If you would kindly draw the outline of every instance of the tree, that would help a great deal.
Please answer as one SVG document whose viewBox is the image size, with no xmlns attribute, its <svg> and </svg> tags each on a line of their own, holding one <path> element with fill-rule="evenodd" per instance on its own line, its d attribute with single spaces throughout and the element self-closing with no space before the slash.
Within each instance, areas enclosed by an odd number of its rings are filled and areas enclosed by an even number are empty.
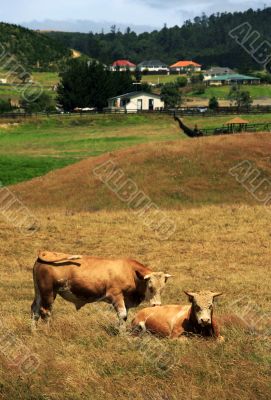
<svg viewBox="0 0 271 400">
<path fill-rule="evenodd" d="M 176 86 L 178 86 L 180 88 L 186 87 L 188 82 L 187 78 L 185 76 L 181 76 L 177 78 L 175 82 L 176 82 Z"/>
<path fill-rule="evenodd" d="M 211 98 L 210 97 L 209 104 L 209 108 L 212 110 L 217 110 L 219 108 L 219 104 L 218 100 L 215 96 Z"/>
<path fill-rule="evenodd" d="M 122 72 L 111 72 L 102 65 L 94 61 L 90 63 L 77 59 L 70 62 L 66 71 L 60 75 L 61 81 L 58 90 L 58 101 L 66 111 L 70 111 L 77 107 L 81 108 L 88 107 L 95 107 L 101 110 L 107 105 L 108 98 L 134 90 L 132 84 L 133 83 L 130 71 Z"/>
<path fill-rule="evenodd" d="M 140 83 L 142 79 L 142 74 L 140 69 L 138 68 L 136 68 L 134 75 L 135 75 L 135 79 L 137 83 Z"/>
<path fill-rule="evenodd" d="M 229 98 L 231 103 L 239 108 L 250 108 L 253 102 L 253 100 L 251 96 L 249 91 L 244 91 L 241 90 L 240 86 L 236 85 L 235 85 L 231 87 L 228 97 Z"/>
<path fill-rule="evenodd" d="M 191 79 L 191 83 L 194 84 L 201 84 L 203 82 L 204 78 L 203 74 L 199 73 L 201 74 L 196 74 L 192 75 L 190 79 Z"/>
<path fill-rule="evenodd" d="M 111 32 L 90 34 L 76 33 L 52 32 L 41 35 L 44 37 L 49 36 L 69 49 L 74 48 L 108 65 L 112 63 L 116 49 L 118 53 L 124 49 L 123 56 L 136 63 L 149 59 L 160 59 L 168 65 L 180 59 L 196 57 L 196 61 L 207 67 L 214 65 L 226 65 L 231 68 L 236 68 L 240 71 L 245 70 L 259 70 L 259 65 L 256 60 L 244 51 L 240 51 L 239 43 L 243 43 L 247 32 L 242 25 L 245 23 L 257 28 L 257 32 L 261 35 L 260 44 L 270 40 L 271 32 L 271 6 L 265 9 L 251 10 L 236 13 L 216 13 L 208 17 L 204 15 L 198 17 L 193 21 L 187 21 L 181 26 L 165 27 L 159 30 L 137 34 L 128 30 L 122 34 L 113 25 Z M 265 56 L 268 57 L 270 50 L 266 42 L 266 48 L 261 47 L 256 55 L 264 61 Z M 245 41 L 249 48 L 253 40 L 253 29 L 248 36 L 252 39 Z M 41 55 L 34 52 L 35 58 L 40 59 Z M 269 61 L 267 68 L 270 72 L 271 65 Z M 3 42 L 1 30 L 1 44 Z"/>
<path fill-rule="evenodd" d="M 27 100 L 25 97 L 21 98 L 20 103 L 21 107 L 25 109 L 25 110 L 30 113 L 47 112 L 45 113 L 53 112 L 56 110 L 56 106 L 55 101 L 48 93 L 44 92 L 42 92 L 40 96 L 36 98 L 37 94 L 29 95 L 27 96 Z"/>
<path fill-rule="evenodd" d="M 180 105 L 182 101 L 182 96 L 178 88 L 175 84 L 170 83 L 166 83 L 163 87 L 161 91 L 161 98 L 165 103 L 165 107 L 168 108 L 174 108 L 180 106 Z"/>
<path fill-rule="evenodd" d="M 4 113 L 13 111 L 12 110 L 12 108 L 10 102 L 11 101 L 7 101 L 3 99 L 0 99 L 0 113 Z"/>
</svg>

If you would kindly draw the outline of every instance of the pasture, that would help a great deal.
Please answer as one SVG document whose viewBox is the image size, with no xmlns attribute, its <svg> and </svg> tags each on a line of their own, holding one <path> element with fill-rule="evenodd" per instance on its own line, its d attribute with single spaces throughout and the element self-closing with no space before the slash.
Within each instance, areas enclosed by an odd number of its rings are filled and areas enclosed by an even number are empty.
<svg viewBox="0 0 271 400">
<path fill-rule="evenodd" d="M 167 117 L 153 117 L 133 115 L 128 116 L 104 116 L 95 115 L 91 116 L 85 115 L 81 117 L 77 115 L 44 118 L 32 118 L 28 120 L 23 119 L 15 124 L 0 124 L 0 164 L 4 167 L 0 171 L 0 181 L 6 185 L 26 180 L 41 175 L 52 170 L 75 162 L 88 157 L 93 157 L 108 152 L 142 143 L 157 141 L 175 140 L 182 136 L 175 122 Z"/>
<path fill-rule="evenodd" d="M 228 171 L 242 161 L 247 160 L 260 172 L 259 179 L 270 178 L 270 134 L 256 134 L 203 138 L 191 140 L 182 135 L 173 120 L 167 117 L 130 116 L 102 119 L 98 116 L 93 118 L 47 119 L 28 122 L 1 131 L 1 149 L 14 157 L 35 157 L 41 162 L 49 157 L 71 164 L 62 169 L 53 166 L 47 175 L 8 188 L 26 206 L 36 219 L 35 230 L 18 229 L 13 224 L 8 213 L 1 207 L 0 220 L 1 239 L 0 246 L 2 256 L 0 292 L 1 313 L 0 380 L 0 400 L 84 400 L 113 399 L 158 400 L 210 399 L 267 400 L 270 396 L 271 385 L 270 328 L 270 250 L 269 207 L 260 204 Z M 116 314 L 109 305 L 97 303 L 86 306 L 79 312 L 70 304 L 58 297 L 55 303 L 52 326 L 49 331 L 41 322 L 37 335 L 30 334 L 30 306 L 33 299 L 32 267 L 39 249 L 112 257 L 132 257 L 156 270 L 162 270 L 173 275 L 163 295 L 163 304 L 188 304 L 184 291 L 206 289 L 225 292 L 215 305 L 215 315 L 237 314 L 245 321 L 251 321 L 246 329 L 236 325 L 223 327 L 224 344 L 193 337 L 184 343 L 148 336 L 136 338 L 127 333 L 123 336 L 118 335 Z M 112 162 L 154 202 L 161 212 L 176 223 L 176 231 L 166 240 L 160 240 L 153 229 L 94 174 L 95 168 L 108 161 Z M 34 371 L 29 375 L 23 362 L 25 355 L 35 356 Z M 216 124 L 212 119 L 201 118 L 199 123 Z M 136 310 L 130 310 L 128 325 Z M 1 179 L 5 179 L 6 167 Z M 191 117 L 189 124 L 196 123 Z"/>
<path fill-rule="evenodd" d="M 15 124 L 8 121 L 0 122 L 0 181 L 5 185 L 12 184 L 36 177 L 86 158 L 98 156 L 102 154 L 140 144 L 173 140 L 182 140 L 186 138 L 182 133 L 172 117 L 160 115 L 149 115 L 107 116 L 101 115 L 83 116 L 73 115 L 71 116 L 64 116 L 44 118 L 40 117 L 36 118 L 16 120 Z M 213 128 L 221 126 L 233 117 L 229 115 L 225 117 L 186 117 L 185 122 L 192 128 L 197 124 L 199 128 Z M 269 115 L 243 115 L 242 117 L 254 123 L 269 121 Z"/>
<path fill-rule="evenodd" d="M 223 100 L 227 100 L 230 89 L 230 86 L 220 86 L 216 87 L 214 86 L 210 86 L 206 88 L 205 93 L 201 94 L 198 94 L 192 91 L 188 93 L 188 97 L 191 96 L 200 98 L 205 99 L 209 99 L 212 97 L 216 97 L 219 99 Z M 263 84 L 259 85 L 243 85 L 241 86 L 242 90 L 248 91 L 253 99 L 253 100 L 270 99 L 271 97 L 271 85 Z"/>
</svg>

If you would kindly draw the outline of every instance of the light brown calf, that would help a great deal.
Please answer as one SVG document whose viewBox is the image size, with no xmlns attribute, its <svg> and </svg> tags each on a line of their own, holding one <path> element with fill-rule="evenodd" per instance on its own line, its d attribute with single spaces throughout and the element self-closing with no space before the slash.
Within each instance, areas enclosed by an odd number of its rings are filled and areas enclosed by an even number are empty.
<svg viewBox="0 0 271 400">
<path fill-rule="evenodd" d="M 35 292 L 35 298 L 31 307 L 32 313 L 33 328 L 36 328 L 36 324 L 40 317 L 47 321 L 51 315 L 52 307 L 55 299 L 58 294 L 66 300 L 75 304 L 77 311 L 86 304 L 99 301 L 107 302 L 113 305 L 118 315 L 122 327 L 125 326 L 125 322 L 127 318 L 127 309 L 138 306 L 142 301 L 147 300 L 153 306 L 161 304 L 161 293 L 170 275 L 162 272 L 155 272 L 134 260 L 126 259 L 104 259 L 86 256 L 73 256 L 60 253 L 40 252 L 33 269 L 33 276 Z"/>
<path fill-rule="evenodd" d="M 199 335 L 205 337 L 213 337 L 219 340 L 224 340 L 220 335 L 219 329 L 213 317 L 213 306 L 214 298 L 221 295 L 223 293 L 202 292 L 196 293 L 186 292 L 192 304 L 183 306 L 181 305 L 168 305 L 151 308 L 146 308 L 138 312 L 132 322 L 133 332 L 138 333 L 143 331 L 147 331 L 162 337 L 177 338 L 181 337 L 182 335 L 193 334 Z"/>
</svg>

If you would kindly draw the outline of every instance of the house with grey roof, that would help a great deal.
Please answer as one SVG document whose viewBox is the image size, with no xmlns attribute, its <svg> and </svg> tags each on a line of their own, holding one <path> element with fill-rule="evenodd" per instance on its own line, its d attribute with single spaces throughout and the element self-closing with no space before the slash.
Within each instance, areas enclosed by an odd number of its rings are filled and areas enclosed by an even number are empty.
<svg viewBox="0 0 271 400">
<path fill-rule="evenodd" d="M 159 110 L 163 109 L 165 105 L 160 96 L 155 94 L 141 91 L 136 92 L 132 92 L 110 98 L 108 100 L 108 110 L 118 112 L 123 112 L 136 113 L 142 111 L 152 111 Z"/>
<path fill-rule="evenodd" d="M 207 81 L 214 77 L 225 75 L 232 75 L 236 74 L 236 72 L 230 68 L 226 67 L 213 67 L 203 73 L 204 77 L 204 81 Z"/>
<path fill-rule="evenodd" d="M 159 60 L 146 60 L 137 65 L 137 67 L 140 71 L 145 73 L 148 74 L 169 74 L 170 71 L 169 66 Z"/>
<path fill-rule="evenodd" d="M 255 77 L 246 75 L 238 74 L 224 74 L 226 75 L 221 75 L 213 77 L 207 81 L 207 84 L 213 86 L 229 85 L 236 84 L 248 84 L 246 85 L 258 84 L 261 82 L 260 78 Z"/>
</svg>

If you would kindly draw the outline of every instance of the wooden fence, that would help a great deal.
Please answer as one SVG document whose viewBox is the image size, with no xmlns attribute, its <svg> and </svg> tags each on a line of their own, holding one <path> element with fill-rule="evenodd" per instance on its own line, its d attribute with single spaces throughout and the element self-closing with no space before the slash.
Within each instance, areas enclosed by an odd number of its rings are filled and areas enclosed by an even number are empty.
<svg viewBox="0 0 271 400">
<path fill-rule="evenodd" d="M 207 108 L 199 107 L 184 107 L 176 109 L 171 109 L 167 110 L 163 109 L 149 111 L 138 110 L 112 109 L 105 109 L 101 111 L 78 112 L 68 113 L 32 113 L 34 114 L 26 113 L 6 113 L 0 114 L 0 118 L 7 119 L 28 118 L 42 116 L 51 116 L 68 117 L 72 115 L 86 116 L 95 114 L 108 115 L 114 115 L 140 114 L 144 115 L 148 114 L 157 115 L 161 114 L 182 116 L 196 116 L 209 117 L 230 115 L 251 114 L 271 114 L 271 105 L 269 106 L 257 106 L 249 108 L 225 107 L 221 107 L 216 110 L 211 110 Z"/>
</svg>

